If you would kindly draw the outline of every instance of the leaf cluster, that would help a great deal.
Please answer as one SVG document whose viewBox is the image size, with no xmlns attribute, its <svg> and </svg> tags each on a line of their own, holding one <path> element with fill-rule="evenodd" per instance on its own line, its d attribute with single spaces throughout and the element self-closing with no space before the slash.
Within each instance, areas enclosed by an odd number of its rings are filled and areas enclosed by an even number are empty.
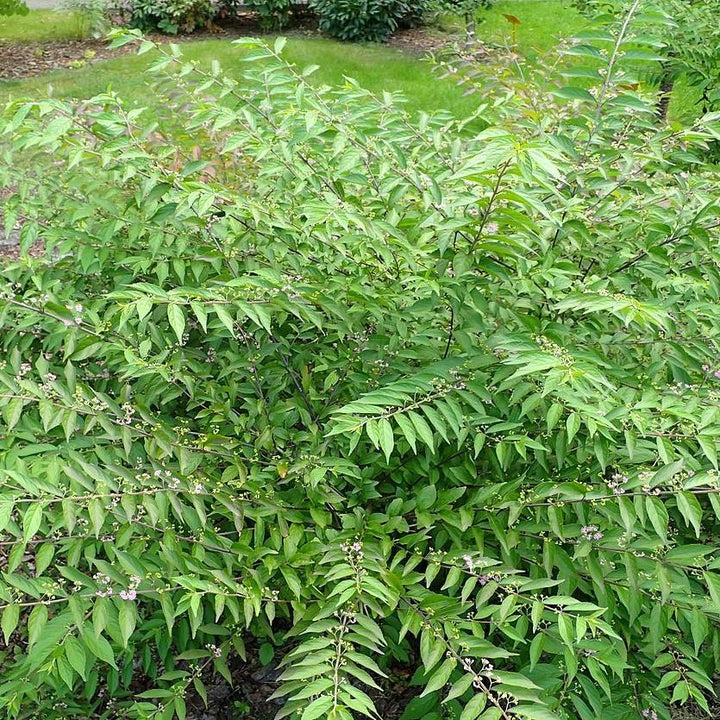
<svg viewBox="0 0 720 720">
<path fill-rule="evenodd" d="M 632 89 L 633 53 L 641 50 L 628 16 L 579 39 L 568 50 L 585 59 L 581 84 L 502 72 L 488 82 L 478 110 L 489 126 L 476 136 L 442 116 L 410 119 L 393 96 L 374 97 L 356 85 L 317 89 L 278 56 L 283 46 L 243 40 L 246 76 L 237 81 L 184 59 L 178 47 L 157 51 L 157 85 L 196 147 L 175 144 L 172 132 L 110 92 L 80 104 L 51 99 L 7 105 L 2 117 L 0 168 L 5 231 L 19 232 L 23 250 L 43 250 L 4 268 L 0 304 L 1 347 L 0 629 L 0 717 L 186 718 L 189 694 L 203 699 L 209 673 L 231 678 L 229 659 L 246 659 L 246 643 L 278 648 L 280 717 L 338 720 L 378 716 L 373 701 L 397 667 L 409 667 L 420 690 L 405 718 L 577 720 L 668 718 L 670 705 L 691 699 L 705 707 L 720 660 L 720 473 L 720 337 L 717 169 L 703 162 L 707 147 L 719 134 L 712 115 L 681 131 L 658 124 L 654 98 Z M 156 46 L 132 33 L 116 37 L 147 52 Z"/>
</svg>

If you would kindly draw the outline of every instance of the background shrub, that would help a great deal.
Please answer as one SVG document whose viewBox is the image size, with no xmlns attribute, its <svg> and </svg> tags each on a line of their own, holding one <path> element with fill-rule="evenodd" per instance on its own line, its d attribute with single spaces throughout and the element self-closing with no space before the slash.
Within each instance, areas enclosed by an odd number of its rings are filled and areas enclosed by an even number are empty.
<svg viewBox="0 0 720 720">
<path fill-rule="evenodd" d="M 451 13 L 459 16 L 463 18 L 465 25 L 466 31 L 469 35 L 473 35 L 475 31 L 475 27 L 478 13 L 483 10 L 489 10 L 492 6 L 492 0 L 432 0 L 429 4 L 430 10 L 435 13 Z"/>
<path fill-rule="evenodd" d="M 423 0 L 310 0 L 311 7 L 316 11 L 320 29 L 328 34 L 342 40 L 383 42 L 402 24 L 412 24 L 418 22 L 426 8 Z"/>
<path fill-rule="evenodd" d="M 246 6 L 258 13 L 260 17 L 262 25 L 265 29 L 280 29 L 288 25 L 293 10 L 297 4 L 294 0 L 247 0 Z"/>
<path fill-rule="evenodd" d="M 129 27 L 139 29 L 145 32 L 158 31 L 169 34 L 176 34 L 180 32 L 189 32 L 206 27 L 216 15 L 218 11 L 218 4 L 213 0 L 112 0 L 107 13 L 114 19 L 122 22 Z"/>
<path fill-rule="evenodd" d="M 81 39 L 89 37 L 97 38 L 105 34 L 110 29 L 109 18 L 109 8 L 107 0 L 63 0 L 58 6 L 64 11 L 72 13 L 76 28 L 76 36 Z"/>
<path fill-rule="evenodd" d="M 24 249 L 39 241 L 46 254 L 5 268 L 0 302 L 1 527 L 1 716 L 184 718 L 214 673 L 224 676 L 259 642 L 282 658 L 277 696 L 285 701 L 279 717 L 338 720 L 373 715 L 371 690 L 401 665 L 425 690 L 413 707 L 417 716 L 544 720 L 669 718 L 670 705 L 692 699 L 704 706 L 718 667 L 720 588 L 718 439 L 720 435 L 720 282 L 718 172 L 703 159 L 719 128 L 712 117 L 680 131 L 658 124 L 655 95 L 639 92 L 623 56 L 641 41 L 622 32 L 615 52 L 595 53 L 588 37 L 569 48 L 588 62 L 564 68 L 586 85 L 506 70 L 489 79 L 478 110 L 491 126 L 473 137 L 439 117 L 408 118 L 389 96 L 378 100 L 357 87 L 315 89 L 269 47 L 246 40 L 247 75 L 240 82 L 192 65 L 174 47 L 154 63 L 169 73 L 174 115 L 198 145 L 178 147 L 140 110 L 107 93 L 80 105 L 49 99 L 6 107 L 0 170 L 5 228 L 19 228 Z M 613 23 L 596 35 L 604 43 L 619 31 Z"/>
<path fill-rule="evenodd" d="M 666 116 L 673 87 L 680 80 L 694 90 L 693 94 L 699 107 L 697 114 L 717 110 L 720 106 L 720 94 L 718 88 L 720 81 L 720 24 L 716 21 L 720 15 L 720 0 L 649 0 L 642 5 L 643 13 L 636 23 L 637 31 L 645 31 L 657 41 L 651 52 L 657 53 L 662 48 L 663 61 L 650 69 L 641 79 L 657 86 L 660 90 L 659 110 L 662 116 Z M 602 13 L 613 13 L 617 16 L 622 16 L 628 4 L 620 0 L 574 0 L 574 4 L 589 17 Z M 686 116 L 692 116 L 694 108 L 687 108 Z"/>
</svg>

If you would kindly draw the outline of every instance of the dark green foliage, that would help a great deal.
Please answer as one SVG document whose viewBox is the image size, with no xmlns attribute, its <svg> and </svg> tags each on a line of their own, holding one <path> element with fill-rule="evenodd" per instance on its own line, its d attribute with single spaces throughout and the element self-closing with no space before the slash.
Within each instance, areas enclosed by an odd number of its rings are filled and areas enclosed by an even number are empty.
<svg viewBox="0 0 720 720">
<path fill-rule="evenodd" d="M 662 16 L 664 31 L 660 35 L 664 43 L 664 52 L 667 58 L 664 67 L 664 73 L 661 81 L 671 88 L 672 84 L 681 75 L 688 83 L 697 89 L 700 95 L 701 113 L 720 109 L 720 0 L 666 0 L 662 7 L 665 11 Z"/>
<path fill-rule="evenodd" d="M 383 42 L 402 24 L 412 24 L 420 19 L 424 10 L 424 0 L 310 0 L 311 7 L 315 10 L 318 16 L 319 26 L 322 31 L 341 40 Z"/>
<path fill-rule="evenodd" d="M 246 6 L 258 13 L 264 28 L 269 30 L 280 29 L 288 25 L 292 12 L 297 6 L 296 0 L 247 0 Z"/>
<path fill-rule="evenodd" d="M 112 0 L 109 10 L 110 16 L 122 18 L 128 27 L 140 29 L 144 32 L 158 31 L 172 35 L 183 32 L 189 32 L 206 27 L 215 16 L 218 11 L 218 7 L 214 0 Z"/>
<path fill-rule="evenodd" d="M 0 0 L 0 16 L 19 15 L 26 15 L 29 11 L 26 4 L 21 0 Z"/>
<path fill-rule="evenodd" d="M 280 661 L 281 718 L 342 720 L 375 715 L 368 690 L 399 664 L 409 664 L 424 692 L 410 710 L 413 718 L 458 717 L 462 720 L 668 720 L 670 704 L 693 699 L 704 706 L 720 663 L 720 383 L 720 176 L 702 158 L 719 131 L 712 116 L 680 132 L 658 126 L 653 97 L 638 93 L 623 55 L 641 45 L 613 23 L 567 48 L 584 61 L 565 68 L 567 83 L 501 66 L 497 76 L 471 79 L 484 89 L 478 111 L 490 126 L 475 138 L 435 118 L 410 119 L 389 96 L 377 100 L 350 82 L 342 90 L 316 89 L 277 56 L 283 46 L 244 41 L 248 71 L 241 83 L 186 61 L 176 47 L 156 60 L 156 71 L 168 73 L 175 118 L 198 146 L 178 148 L 144 113 L 108 93 L 80 105 L 53 100 L 11 104 L 3 115 L 0 172 L 6 232 L 18 230 L 25 249 L 40 239 L 45 255 L 6 267 L 0 301 L 2 368 L 0 372 L 0 528 L 2 535 L 0 717 L 185 719 L 189 694 L 203 697 L 209 673 L 229 675 L 228 660 L 243 660 L 248 639 Z"/>
<path fill-rule="evenodd" d="M 696 90 L 699 97 L 700 112 L 708 112 L 720 108 L 720 0 L 648 0 L 642 4 L 642 13 L 634 24 L 637 31 L 655 39 L 653 52 L 663 54 L 663 62 L 642 78 L 660 88 L 660 114 L 665 115 L 674 83 L 681 78 Z M 589 17 L 611 13 L 621 18 L 628 6 L 627 0 L 574 0 L 574 4 Z"/>
</svg>

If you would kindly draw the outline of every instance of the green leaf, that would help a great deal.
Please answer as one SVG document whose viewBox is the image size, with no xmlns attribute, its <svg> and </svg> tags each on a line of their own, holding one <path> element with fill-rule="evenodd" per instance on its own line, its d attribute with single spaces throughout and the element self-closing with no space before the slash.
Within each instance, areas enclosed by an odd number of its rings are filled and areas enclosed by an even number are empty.
<svg viewBox="0 0 720 720">
<path fill-rule="evenodd" d="M 170 303 L 167 307 L 167 314 L 169 322 L 177 337 L 178 341 L 182 345 L 186 322 L 184 311 L 178 304 Z"/>
<path fill-rule="evenodd" d="M 414 453 L 417 453 L 416 440 L 417 436 L 414 428 L 411 422 L 402 414 L 398 414 L 394 418 L 398 426 L 407 440 Z"/>
<path fill-rule="evenodd" d="M 141 320 L 147 316 L 151 311 L 153 306 L 153 302 L 151 298 L 147 296 L 145 296 L 136 301 L 135 305 L 139 320 Z"/>
<path fill-rule="evenodd" d="M 86 678 L 86 653 L 84 648 L 76 638 L 72 636 L 68 636 L 64 644 L 65 655 L 71 667 L 85 680 Z"/>
<path fill-rule="evenodd" d="M 668 513 L 663 503 L 658 499 L 648 495 L 645 499 L 645 509 L 653 527 L 664 543 L 667 543 L 667 532 L 669 521 Z"/>
<path fill-rule="evenodd" d="M 27 542 L 33 538 L 39 529 L 42 521 L 44 506 L 38 503 L 33 503 L 25 513 L 23 519 L 23 533 L 24 541 Z"/>
<path fill-rule="evenodd" d="M 325 714 L 333 705 L 333 700 L 332 696 L 323 695 L 313 701 L 306 707 L 301 716 L 301 720 L 315 720 Z"/>
<path fill-rule="evenodd" d="M 135 605 L 132 601 L 124 601 L 120 606 L 118 620 L 124 647 L 127 647 L 129 638 L 131 637 L 134 631 L 136 622 L 136 614 L 137 616 Z"/>
<path fill-rule="evenodd" d="M 447 683 L 453 671 L 456 666 L 457 662 L 453 657 L 448 658 L 437 668 L 429 679 L 426 686 L 420 696 L 424 696 L 441 688 Z"/>
<path fill-rule="evenodd" d="M 686 492 L 681 492 L 676 495 L 679 510 L 688 525 L 692 525 L 695 529 L 696 537 L 700 538 L 702 513 L 702 509 L 696 497 L 692 493 Z"/>
<path fill-rule="evenodd" d="M 392 427 L 388 420 L 383 418 L 378 421 L 378 437 L 380 446 L 384 453 L 387 462 L 389 462 L 394 446 L 394 437 Z"/>
<path fill-rule="evenodd" d="M 566 86 L 553 92 L 553 95 L 560 98 L 570 100 L 576 100 L 586 102 L 595 103 L 595 97 L 586 90 L 582 88 L 574 86 Z"/>
<path fill-rule="evenodd" d="M 434 437 L 429 425 L 422 417 L 413 411 L 408 411 L 407 416 L 413 425 L 418 437 L 430 448 L 431 452 L 435 453 Z"/>
<path fill-rule="evenodd" d="M 6 407 L 5 414 L 7 425 L 7 431 L 12 430 L 18 423 L 22 415 L 24 404 L 24 400 L 21 398 L 15 398 L 10 401 Z"/>
<path fill-rule="evenodd" d="M 529 657 L 530 655 L 530 669 L 534 668 L 538 661 L 542 653 L 544 647 L 545 639 L 544 633 L 538 633 L 533 639 L 531 643 Z"/>
<path fill-rule="evenodd" d="M 40 576 L 43 572 L 51 564 L 55 551 L 53 545 L 50 543 L 41 544 L 35 554 L 35 572 L 36 576 Z"/>
<path fill-rule="evenodd" d="M 580 426 L 581 422 L 580 416 L 576 413 L 571 413 L 568 417 L 566 421 L 567 434 L 568 438 L 568 445 L 570 445 Z"/>
<path fill-rule="evenodd" d="M 485 708 L 487 703 L 487 695 L 484 693 L 476 693 L 467 703 L 461 712 L 459 720 L 476 720 Z"/>
<path fill-rule="evenodd" d="M 275 650 L 273 646 L 269 643 L 263 643 L 260 647 L 258 655 L 261 663 L 264 667 L 271 663 L 273 659 L 275 654 Z"/>
<path fill-rule="evenodd" d="M 720 615 L 720 575 L 709 572 L 704 572 L 703 576 L 714 605 L 713 610 Z"/>
<path fill-rule="evenodd" d="M 0 627 L 2 630 L 4 640 L 7 646 L 11 635 L 18 625 L 20 613 L 20 606 L 14 603 L 8 605 L 4 608 L 0 622 Z"/>
<path fill-rule="evenodd" d="M 533 720 L 561 720 L 560 716 L 559 716 L 547 708 L 540 705 L 516 705 L 511 711 L 513 714 Z"/>
<path fill-rule="evenodd" d="M 112 648 L 103 635 L 95 635 L 91 632 L 84 632 L 82 639 L 87 649 L 97 658 L 117 669 Z"/>
<path fill-rule="evenodd" d="M 35 605 L 28 618 L 28 642 L 29 646 L 33 646 L 39 639 L 44 628 L 47 623 L 49 614 L 46 604 Z"/>
<path fill-rule="evenodd" d="M 706 457 L 708 458 L 713 465 L 715 469 L 718 469 L 718 463 L 717 442 L 715 438 L 708 436 L 698 435 L 697 440 Z"/>
</svg>

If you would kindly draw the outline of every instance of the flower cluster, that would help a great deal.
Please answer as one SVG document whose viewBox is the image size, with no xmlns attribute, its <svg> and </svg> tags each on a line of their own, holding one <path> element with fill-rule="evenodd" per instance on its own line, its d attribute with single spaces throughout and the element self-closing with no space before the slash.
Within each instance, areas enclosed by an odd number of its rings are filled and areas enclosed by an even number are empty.
<svg viewBox="0 0 720 720">
<path fill-rule="evenodd" d="M 497 582 L 501 579 L 499 573 L 491 573 L 487 574 L 481 575 L 478 578 L 478 582 L 481 586 L 485 586 L 488 582 Z"/>
<path fill-rule="evenodd" d="M 214 657 L 219 658 L 222 656 L 222 649 L 216 645 L 211 643 L 206 645 L 206 648 L 211 651 L 211 652 Z"/>
<path fill-rule="evenodd" d="M 359 561 L 364 558 L 363 545 L 361 541 L 357 540 L 352 543 L 342 543 L 341 548 L 347 555 L 350 560 Z"/>
<path fill-rule="evenodd" d="M 641 711 L 642 717 L 651 720 L 658 720 L 658 716 L 656 712 L 650 708 L 646 708 Z"/>
<path fill-rule="evenodd" d="M 625 493 L 625 489 L 621 486 L 628 482 L 629 477 L 619 472 L 615 472 L 607 483 L 608 488 L 612 491 L 614 495 L 621 495 Z"/>
<path fill-rule="evenodd" d="M 573 364 L 574 361 L 572 355 L 566 350 L 559 345 L 543 335 L 535 335 L 533 338 L 539 346 L 541 350 L 552 355 L 560 360 L 564 366 L 569 367 Z"/>
<path fill-rule="evenodd" d="M 599 531 L 599 527 L 596 525 L 588 525 L 581 527 L 580 532 L 582 537 L 586 540 L 591 541 L 595 540 L 595 541 L 603 539 L 603 533 Z"/>
<path fill-rule="evenodd" d="M 714 376 L 715 378 L 720 379 L 720 368 L 715 368 L 715 369 L 710 366 L 706 364 L 702 366 L 703 371 Z"/>
<path fill-rule="evenodd" d="M 93 576 L 93 579 L 102 587 L 95 592 L 98 597 L 110 597 L 113 593 L 113 589 L 110 585 L 111 579 L 109 576 L 98 573 Z"/>
<path fill-rule="evenodd" d="M 135 575 L 130 577 L 129 584 L 127 588 L 120 591 L 119 595 L 123 600 L 130 601 L 135 600 L 137 595 L 136 591 L 141 581 L 140 577 Z"/>
<path fill-rule="evenodd" d="M 82 314 L 84 310 L 83 306 L 80 304 L 66 306 L 70 312 L 74 314 L 73 320 L 66 319 L 62 323 L 67 327 L 78 326 L 82 324 L 83 320 L 83 316 Z"/>
<path fill-rule="evenodd" d="M 462 658 L 461 663 L 465 671 L 474 675 L 473 688 L 480 690 L 487 690 L 487 685 L 483 682 L 483 678 L 490 682 L 491 686 L 497 679 L 493 674 L 494 666 L 487 658 L 481 658 L 481 668 L 477 672 L 473 667 L 474 659 L 470 658 Z"/>
</svg>

